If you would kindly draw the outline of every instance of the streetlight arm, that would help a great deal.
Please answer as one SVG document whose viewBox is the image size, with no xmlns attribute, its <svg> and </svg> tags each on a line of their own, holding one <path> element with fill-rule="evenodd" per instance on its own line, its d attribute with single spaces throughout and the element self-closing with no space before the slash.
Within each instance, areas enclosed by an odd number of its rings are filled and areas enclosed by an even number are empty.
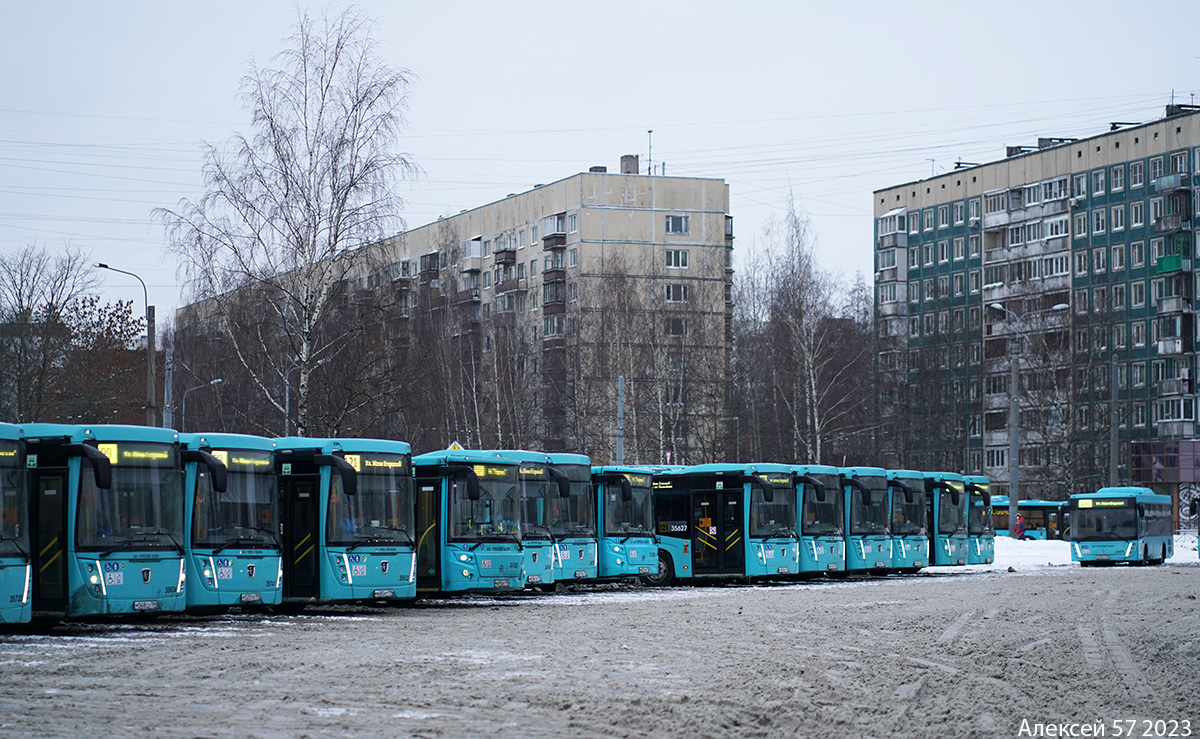
<svg viewBox="0 0 1200 739">
<path fill-rule="evenodd" d="M 105 263 L 96 263 L 96 268 L 104 269 L 128 275 L 133 277 L 139 281 L 143 288 L 145 302 L 148 306 L 148 292 L 147 287 L 144 281 L 141 277 L 134 273 L 112 267 Z"/>
</svg>

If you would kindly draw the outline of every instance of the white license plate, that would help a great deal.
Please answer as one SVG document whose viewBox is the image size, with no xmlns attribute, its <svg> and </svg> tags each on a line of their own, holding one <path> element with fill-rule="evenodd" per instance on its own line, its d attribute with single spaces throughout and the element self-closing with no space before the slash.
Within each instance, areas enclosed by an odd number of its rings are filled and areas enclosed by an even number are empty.
<svg viewBox="0 0 1200 739">
<path fill-rule="evenodd" d="M 380 589 L 373 591 L 373 597 L 377 599 L 389 599 L 395 597 L 395 593 L 394 589 Z"/>
<path fill-rule="evenodd" d="M 639 567 L 638 571 L 640 575 L 641 574 L 649 574 L 651 568 L 647 567 Z"/>
<path fill-rule="evenodd" d="M 878 561 L 874 563 L 874 567 L 877 568 L 884 568 L 886 567 L 886 563 L 881 561 Z"/>
<path fill-rule="evenodd" d="M 776 571 L 780 574 L 788 574 L 789 572 L 789 568 L 785 567 L 781 567 Z"/>
<path fill-rule="evenodd" d="M 509 587 L 511 582 L 507 579 L 499 579 L 495 581 L 495 587 L 499 588 L 502 587 Z"/>
<path fill-rule="evenodd" d="M 528 582 L 532 584 L 542 583 L 542 576 L 532 575 L 528 577 Z M 496 581 L 499 582 L 501 581 Z"/>
<path fill-rule="evenodd" d="M 574 576 L 578 579 L 582 579 L 587 577 L 587 572 L 581 570 L 579 571 L 575 571 Z"/>
<path fill-rule="evenodd" d="M 133 608 L 136 611 L 154 611 L 159 610 L 159 603 L 156 601 L 134 601 Z"/>
<path fill-rule="evenodd" d="M 240 597 L 241 602 L 246 603 L 257 603 L 262 601 L 261 594 L 257 593 L 242 593 Z"/>
<path fill-rule="evenodd" d="M 829 570 L 837 570 L 838 568 L 837 564 L 833 563 L 829 563 L 827 566 L 828 571 Z"/>
</svg>

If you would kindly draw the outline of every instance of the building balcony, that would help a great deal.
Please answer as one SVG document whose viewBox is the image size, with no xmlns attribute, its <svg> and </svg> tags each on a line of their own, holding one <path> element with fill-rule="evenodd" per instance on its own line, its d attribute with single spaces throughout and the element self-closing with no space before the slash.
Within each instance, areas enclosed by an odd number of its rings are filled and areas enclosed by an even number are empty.
<svg viewBox="0 0 1200 739">
<path fill-rule="evenodd" d="M 460 273 L 477 273 L 482 271 L 482 257 L 479 256 L 463 257 L 459 263 L 459 269 Z"/>
<path fill-rule="evenodd" d="M 1176 190 L 1185 189 L 1189 187 L 1188 177 L 1187 173 L 1177 173 L 1157 178 L 1151 181 L 1152 190 L 1157 193 L 1162 193 Z"/>
<path fill-rule="evenodd" d="M 1174 254 L 1158 258 L 1156 265 L 1156 273 L 1161 275 L 1181 272 L 1188 273 L 1192 272 L 1192 260 L 1179 254 Z"/>
<path fill-rule="evenodd" d="M 1186 336 L 1182 337 L 1172 337 L 1160 338 L 1157 342 L 1157 353 L 1161 356 L 1174 356 L 1191 353 L 1193 344 L 1191 337 Z"/>
<path fill-rule="evenodd" d="M 566 301 L 555 298 L 547 299 L 543 304 L 543 315 L 551 315 L 566 313 Z"/>
<path fill-rule="evenodd" d="M 566 277 L 565 269 L 561 267 L 557 267 L 543 271 L 543 280 L 547 282 L 565 281 Z"/>
<path fill-rule="evenodd" d="M 902 247 L 907 247 L 907 233 L 903 232 L 899 232 L 879 236 L 879 248 L 884 249 Z"/>
<path fill-rule="evenodd" d="M 1069 210 L 1069 204 L 1066 198 L 1057 199 L 1043 202 L 1042 207 L 1042 213 L 1043 217 L 1065 213 Z"/>
<path fill-rule="evenodd" d="M 1157 422 L 1158 438 L 1192 438 L 1195 434 L 1195 423 L 1192 421 L 1178 421 L 1166 420 Z"/>
<path fill-rule="evenodd" d="M 478 291 L 467 290 L 454 293 L 450 296 L 449 301 L 452 305 L 461 305 L 470 303 L 474 303 L 478 304 L 481 300 Z"/>
<path fill-rule="evenodd" d="M 1168 297 L 1160 298 L 1157 305 L 1157 315 L 1164 315 L 1180 313 L 1190 314 L 1193 313 L 1193 306 L 1191 300 L 1182 296 L 1172 296 Z M 1161 266 L 1162 261 L 1158 262 Z"/>
<path fill-rule="evenodd" d="M 494 260 L 496 264 L 516 263 L 516 250 L 514 249 L 505 248 L 496 250 L 493 253 Z"/>
<path fill-rule="evenodd" d="M 1010 216 L 1008 212 L 985 213 L 983 220 L 983 227 L 985 231 L 1005 229 L 1010 222 Z"/>
<path fill-rule="evenodd" d="M 516 326 L 518 322 L 517 315 L 514 311 L 494 311 L 492 321 L 494 326 L 498 328 L 512 328 Z"/>
<path fill-rule="evenodd" d="M 543 250 L 549 250 L 560 249 L 565 248 L 566 242 L 566 233 L 559 233 L 557 234 L 549 234 L 543 237 Z"/>
<path fill-rule="evenodd" d="M 519 284 L 519 281 L 515 279 L 511 279 L 506 281 L 496 282 L 494 289 L 496 294 L 499 295 L 520 290 L 527 290 L 525 286 Z"/>
<path fill-rule="evenodd" d="M 1158 382 L 1158 397 L 1186 396 L 1191 400 L 1193 391 L 1191 379 L 1165 379 Z"/>
<path fill-rule="evenodd" d="M 1191 227 L 1190 216 L 1186 216 L 1181 214 L 1161 215 L 1155 222 L 1156 233 L 1161 234 L 1172 233 L 1182 231 L 1190 231 Z"/>
</svg>

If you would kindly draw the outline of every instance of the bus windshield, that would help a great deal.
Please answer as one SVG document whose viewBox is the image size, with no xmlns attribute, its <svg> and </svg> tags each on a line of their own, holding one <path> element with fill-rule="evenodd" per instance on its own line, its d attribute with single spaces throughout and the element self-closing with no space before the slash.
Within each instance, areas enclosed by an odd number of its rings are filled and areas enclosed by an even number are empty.
<svg viewBox="0 0 1200 739">
<path fill-rule="evenodd" d="M 1092 501 L 1086 499 L 1076 502 L 1092 503 L 1092 507 L 1073 507 L 1071 525 L 1071 537 L 1073 541 L 1102 540 L 1128 540 L 1138 538 L 1138 519 L 1136 507 L 1131 499 L 1117 500 L 1098 500 Z"/>
<path fill-rule="evenodd" d="M 520 483 L 520 509 L 521 513 L 520 534 L 522 540 L 552 540 L 554 535 L 550 526 L 552 506 L 556 505 L 561 499 L 557 482 L 552 480 L 546 466 L 541 464 L 522 464 L 519 469 Z"/>
<path fill-rule="evenodd" d="M 791 476 L 763 475 L 773 486 L 773 499 L 770 503 L 765 501 L 762 489 L 757 485 L 751 485 L 751 497 L 750 536 L 759 538 L 784 537 L 794 538 L 798 535 L 795 530 L 796 514 L 796 495 Z"/>
<path fill-rule="evenodd" d="M 212 454 L 227 465 L 227 490 L 223 493 L 214 493 L 205 465 L 199 465 L 193 506 L 192 545 L 204 547 L 219 547 L 245 545 L 279 548 L 275 480 L 271 451 L 233 450 L 213 450 Z"/>
<path fill-rule="evenodd" d="M 993 533 L 993 526 L 991 508 L 984 505 L 982 493 L 971 493 L 970 498 L 970 506 L 968 510 L 968 534 L 977 535 Z"/>
<path fill-rule="evenodd" d="M 631 500 L 622 500 L 620 485 L 605 485 L 605 535 L 610 536 L 633 536 L 638 535 L 651 536 L 653 532 L 653 519 L 652 490 L 649 483 L 649 475 L 625 475 L 631 482 Z M 636 479 L 642 484 L 634 484 Z"/>
<path fill-rule="evenodd" d="M 109 490 L 98 489 L 88 461 L 82 458 L 76 524 L 76 542 L 79 549 L 96 550 L 151 548 L 170 548 L 182 551 L 183 529 L 183 481 L 176 448 L 169 444 L 123 442 L 98 445 L 112 462 L 112 481 Z"/>
<path fill-rule="evenodd" d="M 889 534 L 888 522 L 889 514 L 886 492 L 887 488 L 885 478 L 880 476 L 861 476 L 856 478 L 871 490 L 870 504 L 864 503 L 864 492 L 856 486 L 851 486 L 850 533 L 859 535 L 868 534 Z"/>
<path fill-rule="evenodd" d="M 803 507 L 802 534 L 806 536 L 841 536 L 843 532 L 843 508 L 838 475 L 825 473 L 808 475 L 824 485 L 824 500 L 818 500 L 815 486 L 805 483 L 803 486 Z"/>
<path fill-rule="evenodd" d="M 341 477 L 335 473 L 332 478 L 327 523 L 327 542 L 354 545 L 372 544 L 379 545 L 415 545 L 413 536 L 415 504 L 408 458 L 403 454 L 345 454 L 346 461 L 358 470 L 356 495 L 345 495 L 342 490 Z"/>
<path fill-rule="evenodd" d="M 908 502 L 905 491 L 897 485 L 893 485 L 892 496 L 892 532 L 896 535 L 925 535 L 926 495 L 923 488 L 924 484 L 923 480 L 912 480 L 907 483 L 912 489 L 912 503 Z"/>
<path fill-rule="evenodd" d="M 18 459 L 19 455 L 18 444 L 14 441 L 0 441 L 0 524 L 0 556 L 8 556 L 19 555 L 27 558 L 29 550 L 29 534 L 27 522 L 28 510 L 23 488 L 22 462 Z"/>
<path fill-rule="evenodd" d="M 949 482 L 955 489 L 954 493 L 941 487 L 938 492 L 939 500 L 938 534 L 956 534 L 965 532 L 966 507 L 967 497 L 960 483 Z M 956 497 L 958 501 L 957 505 L 953 502 Z"/>
<path fill-rule="evenodd" d="M 557 494 L 557 484 L 552 484 L 554 495 L 550 495 L 550 527 L 555 537 L 596 537 L 596 514 L 594 496 L 592 491 L 590 465 L 555 465 L 558 469 L 568 475 L 570 482 L 570 496 L 564 499 Z"/>
<path fill-rule="evenodd" d="M 518 517 L 520 490 L 516 466 L 489 464 L 473 465 L 479 484 L 479 499 L 471 500 L 468 494 L 469 487 L 460 477 L 449 480 L 450 536 L 452 540 L 464 542 L 503 541 L 519 541 Z"/>
</svg>

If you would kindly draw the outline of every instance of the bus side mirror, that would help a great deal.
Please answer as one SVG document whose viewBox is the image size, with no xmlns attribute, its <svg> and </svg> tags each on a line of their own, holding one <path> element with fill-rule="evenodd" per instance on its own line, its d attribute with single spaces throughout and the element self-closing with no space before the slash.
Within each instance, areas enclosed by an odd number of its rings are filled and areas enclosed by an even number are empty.
<svg viewBox="0 0 1200 739">
<path fill-rule="evenodd" d="M 1194 517 L 1200 514 L 1200 499 L 1193 499 L 1191 502 L 1189 507 L 1190 515 Z"/>
<path fill-rule="evenodd" d="M 332 467 L 332 472 L 337 474 L 341 477 L 343 485 L 343 492 L 347 495 L 357 495 L 357 474 L 353 467 L 340 456 L 319 454 L 313 456 L 313 462 L 318 465 Z"/>
<path fill-rule="evenodd" d="M 863 504 L 868 507 L 873 505 L 872 498 L 872 490 L 864 483 L 856 477 L 849 477 L 851 478 L 841 477 L 843 485 L 849 485 L 856 488 L 860 491 Z"/>
<path fill-rule="evenodd" d="M 460 476 L 466 478 L 465 482 L 467 490 L 467 499 L 473 501 L 477 501 L 481 499 L 481 489 L 478 477 L 471 465 L 448 465 L 446 474 L 448 478 Z"/>
<path fill-rule="evenodd" d="M 774 486 L 760 475 L 754 474 L 743 477 L 741 482 L 748 482 L 760 488 L 765 503 L 773 503 L 774 497 Z"/>
<path fill-rule="evenodd" d="M 815 498 L 818 503 L 822 503 L 826 502 L 826 490 L 824 484 L 819 480 L 808 475 L 800 475 L 796 480 L 802 484 L 807 484 L 813 486 L 815 493 Z"/>
<path fill-rule="evenodd" d="M 112 484 L 112 471 L 110 459 L 95 447 L 85 444 L 68 444 L 64 449 L 68 455 L 86 457 L 92 465 L 94 478 L 97 488 L 105 490 L 110 489 Z"/>
<path fill-rule="evenodd" d="M 620 487 L 620 501 L 625 502 L 633 501 L 632 486 L 628 479 L 625 475 L 618 473 L 610 473 L 602 475 L 598 475 L 593 478 L 593 483 L 598 485 L 603 484 L 607 486 L 616 484 Z"/>
<path fill-rule="evenodd" d="M 568 476 L 560 470 L 554 467 L 548 467 L 547 469 L 552 479 L 557 483 L 559 492 L 559 497 L 564 498 L 570 497 L 570 480 Z"/>
<path fill-rule="evenodd" d="M 183 450 L 181 454 L 182 461 L 204 464 L 207 468 L 211 477 L 213 490 L 218 493 L 224 493 L 227 489 L 227 466 L 210 453 L 199 450 Z"/>
<path fill-rule="evenodd" d="M 952 488 L 950 492 L 951 494 L 951 501 L 952 505 L 956 507 L 960 505 L 960 492 L 956 489 Z"/>
<path fill-rule="evenodd" d="M 894 486 L 898 487 L 903 491 L 905 503 L 910 505 L 914 502 L 915 496 L 915 492 L 911 486 L 899 479 L 894 479 L 893 482 Z"/>
<path fill-rule="evenodd" d="M 978 493 L 981 495 L 984 506 L 991 506 L 991 499 L 990 492 L 986 489 L 974 483 L 968 483 L 966 489 L 972 492 Z"/>
</svg>

